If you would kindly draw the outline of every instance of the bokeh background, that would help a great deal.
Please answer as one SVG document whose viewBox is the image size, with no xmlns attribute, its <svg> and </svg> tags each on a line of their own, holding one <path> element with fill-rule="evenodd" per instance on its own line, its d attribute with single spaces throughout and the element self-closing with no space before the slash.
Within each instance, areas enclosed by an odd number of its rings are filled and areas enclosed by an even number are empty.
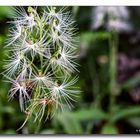
<svg viewBox="0 0 140 140">
<path fill-rule="evenodd" d="M 26 125 L 19 131 L 15 131 L 22 125 L 25 119 L 25 114 L 21 112 L 18 103 L 18 99 L 14 99 L 12 102 L 8 102 L 7 95 L 9 89 L 11 85 L 3 82 L 3 78 L 0 74 L 0 134 L 73 134 L 140 134 L 140 19 L 140 7 L 123 7 L 125 6 L 117 7 L 105 7 L 101 6 L 93 7 L 74 7 L 68 7 L 66 8 L 72 12 L 72 15 L 77 24 L 79 40 L 78 51 L 79 56 L 77 61 L 80 64 L 79 69 L 79 80 L 78 84 L 82 92 L 77 100 L 74 104 L 75 107 L 71 110 L 59 115 L 55 115 L 52 119 L 45 122 L 41 122 L 41 124 L 35 123 L 34 124 L 31 118 Z M 4 46 L 8 31 L 9 26 L 7 22 L 9 19 L 9 15 L 12 11 L 12 7 L 1 7 L 0 8 L 0 72 L 3 72 L 3 60 L 6 59 L 6 54 Z M 37 10 L 41 10 L 39 6 Z"/>
</svg>

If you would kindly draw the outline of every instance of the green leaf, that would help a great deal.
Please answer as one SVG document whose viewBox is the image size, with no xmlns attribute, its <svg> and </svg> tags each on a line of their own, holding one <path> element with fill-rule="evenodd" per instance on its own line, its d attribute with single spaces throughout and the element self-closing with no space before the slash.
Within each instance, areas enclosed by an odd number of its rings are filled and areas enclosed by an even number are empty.
<svg viewBox="0 0 140 140">
<path fill-rule="evenodd" d="M 89 133 L 87 132 L 83 132 L 83 128 L 81 123 L 82 121 L 97 120 L 95 121 L 100 120 L 107 119 L 108 117 L 108 115 L 101 110 L 100 109 L 90 108 L 84 108 L 86 109 L 81 109 L 74 112 L 70 112 L 66 111 L 68 112 L 65 111 L 65 114 L 62 114 L 58 116 L 57 117 L 55 120 L 55 125 L 57 125 L 59 123 L 63 126 L 65 133 L 70 134 L 80 134 Z M 92 127 L 91 125 L 90 127 Z M 87 124 L 88 126 L 88 123 Z"/>
<path fill-rule="evenodd" d="M 137 75 L 129 79 L 124 83 L 121 85 L 121 88 L 124 89 L 128 89 L 132 88 L 136 86 L 140 83 L 140 74 L 138 75 Z"/>
<path fill-rule="evenodd" d="M 83 134 L 84 133 L 80 124 L 79 121 L 78 121 L 69 113 L 64 114 L 66 115 L 60 115 L 58 118 L 59 123 L 63 126 L 65 133 L 70 134 Z"/>
<path fill-rule="evenodd" d="M 84 32 L 86 33 L 82 33 L 80 36 L 81 43 L 82 42 L 84 42 L 89 44 L 92 43 L 98 39 L 101 40 L 105 40 L 110 38 L 110 33 L 108 32 Z"/>
<path fill-rule="evenodd" d="M 97 108 L 98 109 L 94 108 L 88 108 L 90 109 L 86 108 L 88 109 L 83 109 L 77 110 L 77 111 L 72 113 L 73 117 L 78 120 L 80 121 L 85 120 L 102 120 L 107 118 L 108 116 L 106 113 L 101 110 Z"/>
<path fill-rule="evenodd" d="M 140 128 L 140 117 L 135 117 L 131 118 L 128 118 L 126 121 L 135 127 Z"/>
<path fill-rule="evenodd" d="M 12 11 L 13 13 L 12 7 L 8 6 L 1 6 L 0 11 L 0 20 L 1 20 L 6 17 L 8 17 L 8 16 Z"/>
<path fill-rule="evenodd" d="M 4 106 L 0 108 L 0 112 L 2 113 L 6 113 L 13 114 L 15 113 L 15 109 L 9 106 Z"/>
<path fill-rule="evenodd" d="M 108 124 L 106 124 L 102 127 L 101 134 L 118 134 L 118 131 L 114 124 L 106 123 Z"/>
<path fill-rule="evenodd" d="M 115 122 L 121 119 L 127 118 L 135 115 L 140 115 L 140 106 L 136 106 L 134 107 L 128 107 L 125 109 L 119 109 L 112 114 L 109 120 L 111 122 Z"/>
<path fill-rule="evenodd" d="M 16 131 L 12 130 L 13 129 L 9 129 L 7 130 L 2 134 L 9 134 L 9 135 L 13 134 L 17 134 Z"/>
</svg>

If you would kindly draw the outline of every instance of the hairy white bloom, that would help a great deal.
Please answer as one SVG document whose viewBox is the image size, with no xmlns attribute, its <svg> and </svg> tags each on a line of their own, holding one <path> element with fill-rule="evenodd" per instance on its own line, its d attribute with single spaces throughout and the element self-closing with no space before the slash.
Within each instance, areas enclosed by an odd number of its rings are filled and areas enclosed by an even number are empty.
<svg viewBox="0 0 140 140">
<path fill-rule="evenodd" d="M 13 55 L 10 56 L 8 61 L 6 62 L 7 64 L 5 66 L 6 70 L 4 71 L 7 75 L 11 77 L 11 76 L 17 72 L 17 73 L 22 71 L 23 67 L 24 65 L 25 67 L 26 61 L 26 60 L 22 53 L 18 52 L 13 52 Z"/>
<path fill-rule="evenodd" d="M 71 103 L 71 101 L 76 101 L 72 98 L 75 97 L 77 97 L 77 93 L 79 93 L 79 90 L 75 90 L 78 88 L 73 85 L 78 81 L 78 77 L 74 77 L 74 78 L 70 80 L 69 76 L 66 76 L 62 83 L 61 85 L 60 83 L 60 85 L 56 83 L 57 84 L 55 84 L 51 87 L 49 89 L 51 94 L 51 98 L 55 100 L 57 99 L 58 100 L 61 102 L 63 100 L 66 102 L 70 109 L 73 105 Z"/>
<path fill-rule="evenodd" d="M 57 69 L 60 68 L 61 70 L 69 73 L 70 72 L 74 72 L 79 70 L 77 68 L 78 64 L 74 61 L 77 57 L 77 55 L 75 55 L 75 50 L 72 49 L 65 46 L 62 48 L 62 50 L 59 55 L 60 55 L 58 59 L 53 59 L 52 61 L 52 65 L 53 69 Z"/>
<path fill-rule="evenodd" d="M 15 80 L 10 78 L 6 76 L 7 77 L 9 81 L 8 82 L 12 83 L 12 87 L 9 92 L 9 100 L 10 100 L 16 95 L 17 95 L 19 99 L 19 103 L 20 105 L 21 111 L 24 111 L 25 107 L 26 104 L 29 99 L 30 101 L 30 95 L 29 97 L 28 91 L 26 87 L 26 83 L 25 83 L 24 79 L 23 79 L 20 77 L 19 77 Z"/>
<path fill-rule="evenodd" d="M 33 85 L 36 85 L 37 87 L 37 85 L 41 87 L 45 87 L 44 86 L 48 87 L 52 85 L 53 84 L 52 77 L 51 78 L 52 74 L 49 74 L 49 73 L 45 75 L 43 74 L 37 74 L 39 75 L 35 74 L 37 75 L 33 74 L 31 80 L 33 83 Z"/>
<path fill-rule="evenodd" d="M 119 31 L 125 31 L 123 30 L 128 31 L 129 31 L 133 28 L 130 26 L 131 25 L 125 22 L 122 22 L 124 21 L 117 19 L 119 20 L 110 20 L 107 25 L 107 29 L 109 30 L 113 29 L 117 29 Z"/>
<path fill-rule="evenodd" d="M 58 20 L 60 22 L 64 21 L 64 18 L 63 18 L 66 14 L 67 16 L 69 12 L 64 13 L 65 8 L 60 9 L 57 13 L 55 10 L 57 9 L 54 7 L 47 7 L 46 10 L 45 9 L 43 15 L 42 19 L 44 20 L 47 18 L 45 17 L 49 17 L 46 19 L 48 19 L 46 23 L 49 24 L 51 24 L 54 20 Z"/>
<path fill-rule="evenodd" d="M 22 31 L 22 27 L 18 24 L 17 23 L 16 28 L 12 28 L 9 32 L 10 34 L 9 35 L 9 39 L 7 39 L 7 45 L 5 46 L 9 46 L 15 42 L 21 35 Z"/>
<path fill-rule="evenodd" d="M 23 8 L 15 9 L 14 20 L 9 22 L 14 25 L 10 32 L 10 37 L 8 41 L 9 58 L 6 62 L 4 74 L 5 76 L 12 85 L 9 95 L 10 99 L 19 95 L 19 102 L 21 110 L 27 113 L 27 118 L 32 115 L 35 115 L 35 121 L 37 120 L 41 121 L 43 118 L 43 116 L 47 114 L 46 118 L 55 113 L 58 109 L 63 110 L 64 104 L 68 104 L 69 108 L 73 107 L 72 102 L 79 92 L 75 86 L 74 86 L 79 79 L 76 77 L 72 79 L 71 73 L 78 72 L 78 64 L 75 62 L 77 57 L 77 41 L 74 23 L 75 23 L 71 18 L 70 12 L 63 13 L 65 8 L 60 9 L 57 13 L 56 7 L 48 7 L 41 16 L 35 8 L 28 7 L 27 11 Z M 60 84 L 58 83 L 64 81 Z"/>
<path fill-rule="evenodd" d="M 92 14 L 92 28 L 94 29 L 98 28 L 103 25 L 105 25 L 106 26 L 108 30 L 125 31 L 130 31 L 132 29 L 131 25 L 127 22 L 129 18 L 129 12 L 125 6 L 116 6 L 118 7 L 110 6 L 98 6 L 94 8 L 93 7 Z M 107 17 L 107 22 L 105 18 Z"/>
<path fill-rule="evenodd" d="M 9 23 L 17 24 L 17 23 L 21 25 L 23 25 L 29 28 L 33 28 L 32 27 L 36 25 L 34 24 L 36 24 L 34 19 L 34 15 L 30 13 L 28 15 L 24 8 L 20 7 L 21 8 L 14 8 L 14 14 L 10 16 L 12 16 L 13 19 L 14 17 L 14 21 L 10 21 Z"/>
<path fill-rule="evenodd" d="M 61 44 L 65 45 L 69 47 L 75 47 L 75 45 L 77 42 L 76 37 L 75 39 L 76 32 L 75 34 L 76 28 L 74 25 L 75 22 L 72 20 L 70 12 L 63 13 L 61 12 L 65 9 L 62 9 L 56 13 L 54 8 L 48 8 L 48 12 L 46 12 L 45 10 L 43 15 L 48 15 L 49 19 L 48 24 L 50 24 L 51 28 L 51 30 L 49 32 L 49 36 L 51 37 L 53 44 L 58 43 L 56 44 Z"/>
<path fill-rule="evenodd" d="M 42 46 L 46 45 L 41 43 L 43 42 L 38 42 L 34 43 L 25 41 L 23 45 L 23 48 L 21 48 L 24 53 L 26 53 L 30 52 L 32 57 L 34 58 L 36 55 L 37 54 L 39 54 L 43 56 L 43 55 L 46 56 L 43 54 L 45 50 L 46 49 L 40 48 L 40 43 Z"/>
</svg>

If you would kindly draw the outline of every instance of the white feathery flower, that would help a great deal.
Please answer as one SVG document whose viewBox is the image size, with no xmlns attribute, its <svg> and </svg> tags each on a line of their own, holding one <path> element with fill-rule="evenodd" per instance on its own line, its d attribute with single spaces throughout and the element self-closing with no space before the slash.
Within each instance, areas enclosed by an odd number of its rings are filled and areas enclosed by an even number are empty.
<svg viewBox="0 0 140 140">
<path fill-rule="evenodd" d="M 46 53 L 52 48 L 47 48 L 48 43 L 45 38 L 45 36 L 44 36 L 38 41 L 34 42 L 31 40 L 26 38 L 26 34 L 23 39 L 22 37 L 17 44 L 17 45 L 12 46 L 15 48 L 12 48 L 16 51 L 20 50 L 21 52 L 21 53 L 25 54 L 30 53 L 33 59 L 37 54 L 38 54 L 43 56 L 47 58 L 50 58 L 50 54 Z"/>
<path fill-rule="evenodd" d="M 34 24 L 36 24 L 34 19 L 34 15 L 31 15 L 27 17 L 26 16 L 25 23 L 22 24 L 24 24 L 28 27 L 30 28 L 34 26 L 36 25 Z"/>
<path fill-rule="evenodd" d="M 28 100 L 30 100 L 30 96 L 28 94 L 28 90 L 26 88 L 26 84 L 24 79 L 22 79 L 19 77 L 15 80 L 11 79 L 11 78 L 6 76 L 6 77 L 9 81 L 8 82 L 12 83 L 12 87 L 9 92 L 9 100 L 10 100 L 16 95 L 18 95 L 20 107 L 22 112 L 23 110 L 24 112 L 25 106 Z"/>
<path fill-rule="evenodd" d="M 48 19 L 47 23 L 50 24 L 54 21 L 53 20 L 57 17 L 57 13 L 55 12 L 55 8 L 51 7 L 49 7 L 51 8 L 47 7 L 47 10 L 44 11 L 43 16 L 46 20 L 46 17 L 48 17 Z"/>
<path fill-rule="evenodd" d="M 52 77 L 51 78 L 52 74 L 49 73 L 45 75 L 43 74 L 33 74 L 31 77 L 31 82 L 34 84 L 32 85 L 38 86 L 36 85 L 43 87 L 47 87 L 47 88 L 53 84 Z M 42 83 L 43 83 L 43 84 L 42 85 Z"/>
<path fill-rule="evenodd" d="M 61 43 L 66 46 L 70 47 L 75 48 L 74 42 L 75 44 L 76 42 L 76 41 L 74 37 L 73 38 L 74 35 L 71 31 L 71 35 L 69 32 L 65 31 L 59 33 L 56 29 L 55 31 L 52 30 L 49 34 L 53 41 L 53 44 L 56 43 L 60 44 L 58 43 L 62 44 Z"/>
<path fill-rule="evenodd" d="M 67 26 L 69 27 L 64 27 L 60 25 L 59 25 L 55 27 L 55 35 L 56 33 L 58 34 L 54 36 L 54 32 L 50 33 L 52 34 L 53 41 L 54 40 L 58 42 L 58 44 L 62 44 L 64 46 L 71 48 L 75 48 L 77 45 L 78 39 L 74 36 L 76 35 L 75 31 L 76 33 L 76 28 L 75 27 L 71 27 Z"/>
<path fill-rule="evenodd" d="M 55 59 L 56 58 L 52 58 L 52 66 L 54 70 L 59 68 L 65 72 L 67 73 L 71 72 L 75 72 L 76 70 L 78 73 L 77 65 L 78 67 L 78 63 L 75 62 L 75 58 L 76 59 L 78 55 L 74 54 L 76 53 L 74 49 L 66 47 L 65 45 L 62 49 L 62 50 L 59 55 L 60 55 L 59 58 Z"/>
<path fill-rule="evenodd" d="M 47 7 L 45 11 L 44 9 L 43 16 L 43 20 L 45 20 L 47 16 L 48 21 L 47 19 L 47 24 L 51 24 L 53 21 L 54 20 L 59 20 L 60 23 L 63 19 L 63 15 L 66 15 L 68 13 L 61 13 L 63 12 L 65 8 L 61 8 L 58 12 L 54 11 L 57 9 L 54 7 Z"/>
<path fill-rule="evenodd" d="M 70 47 L 75 47 L 76 42 L 76 38 L 74 37 L 76 34 L 76 27 L 74 25 L 75 22 L 72 19 L 71 21 L 71 16 L 70 12 L 65 13 L 63 14 L 61 10 L 57 12 L 55 12 L 55 9 L 51 9 L 49 13 L 46 14 L 51 18 L 48 18 L 52 21 L 48 23 L 51 23 L 51 27 L 52 25 L 50 32 L 49 30 L 49 35 L 52 39 L 53 44 L 57 43 L 60 44 L 66 45 Z"/>
<path fill-rule="evenodd" d="M 17 24 L 15 29 L 14 27 L 8 32 L 11 34 L 8 35 L 7 44 L 6 46 L 10 46 L 12 44 L 21 36 L 22 30 L 22 26 L 21 26 L 18 24 Z"/>
<path fill-rule="evenodd" d="M 28 15 L 25 9 L 23 8 L 25 7 L 13 7 L 13 11 L 10 15 L 11 18 L 14 19 L 23 19 L 23 17 L 27 17 Z"/>
<path fill-rule="evenodd" d="M 80 91 L 76 89 L 78 88 L 73 85 L 78 81 L 78 77 L 74 77 L 74 78 L 70 80 L 70 77 L 69 76 L 65 76 L 64 80 L 63 81 L 61 85 L 60 83 L 60 85 L 56 83 L 57 84 L 55 84 L 51 87 L 49 88 L 51 95 L 51 99 L 56 100 L 58 100 L 58 102 L 64 102 L 62 101 L 66 102 L 66 103 L 69 107 L 70 108 L 74 106 L 72 104 L 71 101 L 76 101 L 72 98 L 75 97 L 77 97 L 77 95 L 79 92 Z"/>
<path fill-rule="evenodd" d="M 127 22 L 122 22 L 124 21 L 117 19 L 119 20 L 110 20 L 107 25 L 107 29 L 109 30 L 116 29 L 119 31 L 131 31 L 132 30 L 132 26 L 131 25 L 126 23 Z"/>
<path fill-rule="evenodd" d="M 24 53 L 30 52 L 32 57 L 33 59 L 37 53 L 38 54 L 43 55 L 44 51 L 43 48 L 40 48 L 40 42 L 33 43 L 31 42 L 25 41 L 22 48 L 21 48 Z M 43 45 L 42 44 L 42 46 L 43 46 Z"/>
<path fill-rule="evenodd" d="M 13 55 L 9 57 L 9 60 L 5 62 L 7 63 L 5 66 L 6 70 L 3 72 L 7 74 L 6 75 L 10 76 L 10 77 L 17 72 L 22 71 L 23 67 L 24 65 L 25 67 L 26 60 L 23 55 L 24 54 L 22 54 L 19 52 L 13 52 Z"/>
<path fill-rule="evenodd" d="M 125 6 L 116 6 L 118 7 L 112 6 L 99 6 L 94 8 L 93 7 L 92 14 L 92 28 L 95 29 L 99 28 L 100 26 L 104 25 L 106 26 L 108 30 L 113 30 L 111 29 L 118 31 L 130 31 L 132 28 L 132 26 L 127 22 L 129 18 L 129 12 Z M 105 17 L 107 16 L 107 21 L 105 21 Z"/>
<path fill-rule="evenodd" d="M 30 13 L 28 15 L 24 8 L 20 8 L 16 9 L 15 7 L 14 12 L 14 13 L 12 17 L 13 19 L 14 17 L 14 21 L 10 21 L 9 23 L 17 24 L 17 23 L 21 25 L 23 25 L 29 28 L 33 28 L 31 27 L 35 26 L 36 23 L 34 19 L 34 15 Z"/>
<path fill-rule="evenodd" d="M 22 70 L 19 75 L 22 79 L 24 79 L 29 78 L 26 80 L 30 80 L 31 78 L 32 70 L 32 66 L 31 68 L 30 64 L 26 63 L 24 63 L 22 67 Z"/>
</svg>

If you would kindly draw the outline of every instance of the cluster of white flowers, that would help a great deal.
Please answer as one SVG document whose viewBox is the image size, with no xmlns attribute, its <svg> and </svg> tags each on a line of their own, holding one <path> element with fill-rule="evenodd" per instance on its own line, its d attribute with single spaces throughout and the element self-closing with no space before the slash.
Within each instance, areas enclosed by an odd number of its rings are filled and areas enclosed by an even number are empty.
<svg viewBox="0 0 140 140">
<path fill-rule="evenodd" d="M 105 27 L 109 30 L 124 31 L 128 31 L 132 30 L 132 26 L 128 23 L 129 16 L 129 12 L 127 8 L 124 6 L 98 6 L 94 8 L 93 7 L 92 14 L 92 28 L 95 29 L 101 27 L 99 26 L 105 25 Z"/>
<path fill-rule="evenodd" d="M 77 57 L 76 53 L 77 47 L 76 29 L 74 25 L 75 22 L 72 20 L 70 12 L 65 12 L 65 7 L 57 11 L 56 7 L 50 7 L 44 8 L 41 15 L 37 13 L 37 8 L 28 7 L 27 11 L 22 7 L 18 8 L 14 8 L 13 20 L 9 22 L 12 26 L 9 32 L 9 37 L 7 40 L 7 47 L 10 51 L 9 59 L 6 61 L 4 75 L 12 85 L 8 95 L 10 100 L 17 96 L 19 98 L 20 110 L 26 112 L 29 116 L 34 115 L 36 121 L 37 119 L 41 120 L 46 113 L 46 117 L 53 114 L 54 110 L 61 109 L 67 104 L 69 108 L 73 107 L 71 101 L 74 101 L 79 91 L 75 85 L 78 80 L 78 76 L 71 76 L 77 69 L 78 64 L 74 61 Z"/>
</svg>

